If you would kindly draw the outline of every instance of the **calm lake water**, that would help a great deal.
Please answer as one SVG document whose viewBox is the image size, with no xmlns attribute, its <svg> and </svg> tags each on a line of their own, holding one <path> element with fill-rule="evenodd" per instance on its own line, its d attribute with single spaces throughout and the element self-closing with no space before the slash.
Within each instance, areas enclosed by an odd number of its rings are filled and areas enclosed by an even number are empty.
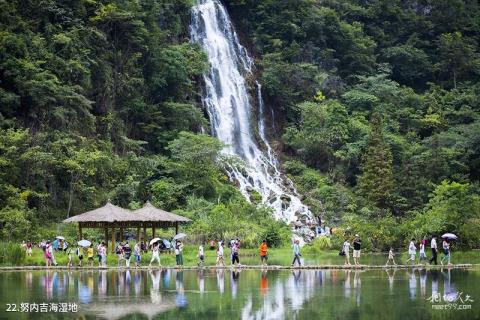
<svg viewBox="0 0 480 320">
<path fill-rule="evenodd" d="M 370 270 L 366 271 L 358 270 L 279 270 L 263 272 L 258 270 L 206 270 L 200 271 L 153 270 L 129 271 L 42 271 L 0 272 L 1 303 L 0 319 L 433 319 L 480 319 L 480 270 Z M 51 312 L 47 313 L 18 312 L 22 304 L 44 303 L 54 306 L 60 303 L 77 303 L 78 313 Z M 17 312 L 6 312 L 7 304 L 16 304 Z M 460 306 L 469 310 L 457 310 Z"/>
</svg>

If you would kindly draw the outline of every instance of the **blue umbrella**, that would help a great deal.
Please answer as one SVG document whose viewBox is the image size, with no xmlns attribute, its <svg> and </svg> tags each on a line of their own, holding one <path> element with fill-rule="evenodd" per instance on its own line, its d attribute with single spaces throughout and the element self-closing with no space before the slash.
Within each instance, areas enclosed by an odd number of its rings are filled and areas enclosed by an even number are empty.
<svg viewBox="0 0 480 320">
<path fill-rule="evenodd" d="M 169 241 L 165 239 L 162 240 L 162 241 L 166 248 L 170 248 L 171 246 L 171 245 L 170 241 Z"/>
</svg>

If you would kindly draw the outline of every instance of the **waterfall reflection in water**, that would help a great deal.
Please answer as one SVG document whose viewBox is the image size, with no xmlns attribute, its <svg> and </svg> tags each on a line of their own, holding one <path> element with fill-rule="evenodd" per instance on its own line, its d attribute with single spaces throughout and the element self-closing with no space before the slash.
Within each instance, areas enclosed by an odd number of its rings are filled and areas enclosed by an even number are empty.
<svg viewBox="0 0 480 320">
<path fill-rule="evenodd" d="M 168 318 L 177 314 L 205 318 L 221 314 L 226 318 L 258 319 L 309 318 L 321 315 L 326 316 L 339 313 L 345 315 L 355 312 L 377 312 L 371 310 L 372 306 L 380 304 L 387 308 L 427 312 L 432 312 L 428 297 L 437 296 L 454 301 L 463 291 L 464 297 L 468 293 L 475 300 L 480 294 L 475 283 L 479 275 L 473 271 L 457 270 L 425 270 L 421 269 L 399 270 L 309 270 L 277 271 L 207 269 L 195 271 L 163 270 L 152 270 L 86 271 L 32 271 L 12 273 L 0 273 L 0 281 L 3 291 L 0 303 L 43 302 L 78 302 L 80 313 L 104 319 L 120 319 L 128 315 L 143 314 L 151 318 Z M 472 319 L 480 313 L 477 309 L 464 314 Z M 12 301 L 12 297 L 21 297 L 22 301 Z M 14 292 L 14 295 L 5 296 L 5 292 Z M 4 318 L 0 311 L 0 318 Z"/>
</svg>

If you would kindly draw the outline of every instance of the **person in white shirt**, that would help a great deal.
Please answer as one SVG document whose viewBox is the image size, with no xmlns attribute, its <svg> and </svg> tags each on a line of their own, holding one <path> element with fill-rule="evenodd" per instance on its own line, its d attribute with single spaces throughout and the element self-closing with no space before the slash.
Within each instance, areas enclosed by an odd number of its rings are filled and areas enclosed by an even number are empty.
<svg viewBox="0 0 480 320">
<path fill-rule="evenodd" d="M 432 257 L 429 261 L 430 263 L 430 265 L 433 261 L 436 266 L 438 264 L 437 259 L 437 245 L 436 238 L 437 237 L 433 236 L 431 242 L 431 247 Z"/>
<path fill-rule="evenodd" d="M 152 247 L 152 257 L 149 266 L 150 268 L 152 264 L 155 260 L 158 261 L 158 266 L 161 267 L 160 257 L 159 252 L 159 245 L 158 243 L 154 243 Z"/>
<path fill-rule="evenodd" d="M 420 261 L 427 260 L 426 254 L 425 251 L 425 241 L 426 240 L 422 239 L 419 246 L 420 250 L 419 252 L 420 254 Z"/>
<path fill-rule="evenodd" d="M 198 249 L 198 255 L 197 255 L 199 260 L 197 265 L 200 267 L 201 266 L 203 266 L 204 262 L 204 249 L 202 245 L 200 245 Z"/>
<path fill-rule="evenodd" d="M 392 246 L 389 251 L 388 258 L 387 262 L 385 266 L 388 266 L 390 261 L 392 261 L 393 265 L 397 265 L 394 260 L 394 252 Z"/>
<path fill-rule="evenodd" d="M 416 247 L 414 241 L 416 240 L 412 238 L 409 245 L 408 253 L 410 256 L 410 258 L 405 262 L 408 263 L 410 261 L 412 261 L 412 266 L 415 262 L 416 254 Z"/>
<path fill-rule="evenodd" d="M 444 256 L 441 260 L 441 264 L 443 265 L 443 261 L 446 259 L 449 265 L 451 264 L 450 259 L 450 245 L 448 241 L 448 240 L 444 239 L 442 243 L 443 253 L 444 251 Z"/>
<path fill-rule="evenodd" d="M 344 243 L 343 244 L 343 248 L 342 248 L 344 255 L 344 265 L 349 266 L 351 265 L 349 261 L 349 254 L 350 244 L 347 239 L 346 239 Z"/>
<path fill-rule="evenodd" d="M 218 267 L 220 263 L 223 266 L 225 266 L 224 259 L 223 254 L 224 256 L 224 244 L 223 242 L 219 242 L 219 243 L 217 251 L 217 255 L 216 264 Z"/>
</svg>

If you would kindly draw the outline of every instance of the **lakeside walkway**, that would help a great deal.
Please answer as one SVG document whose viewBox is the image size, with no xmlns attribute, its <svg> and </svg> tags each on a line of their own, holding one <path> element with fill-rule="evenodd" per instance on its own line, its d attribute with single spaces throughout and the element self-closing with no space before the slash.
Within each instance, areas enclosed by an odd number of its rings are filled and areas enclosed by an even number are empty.
<svg viewBox="0 0 480 320">
<path fill-rule="evenodd" d="M 79 271 L 108 270 L 116 270 L 121 271 L 128 270 L 132 271 L 137 270 L 194 270 L 219 269 L 265 270 L 360 270 L 391 269 L 424 269 L 428 270 L 449 269 L 467 269 L 480 268 L 480 264 L 462 264 L 440 265 L 391 265 L 387 266 L 383 265 L 362 265 L 358 266 L 330 265 L 324 265 L 288 266 L 273 265 L 263 266 L 259 265 L 223 266 L 215 266 L 215 265 L 199 267 L 195 266 L 186 266 L 182 267 L 172 266 L 165 266 L 161 267 L 153 266 L 142 266 L 137 268 L 133 267 L 128 268 L 115 266 L 101 267 L 96 266 L 92 267 L 86 266 L 81 267 L 53 266 L 48 268 L 45 266 L 8 266 L 0 267 L 0 271 L 20 271 L 43 270 Z"/>
</svg>

